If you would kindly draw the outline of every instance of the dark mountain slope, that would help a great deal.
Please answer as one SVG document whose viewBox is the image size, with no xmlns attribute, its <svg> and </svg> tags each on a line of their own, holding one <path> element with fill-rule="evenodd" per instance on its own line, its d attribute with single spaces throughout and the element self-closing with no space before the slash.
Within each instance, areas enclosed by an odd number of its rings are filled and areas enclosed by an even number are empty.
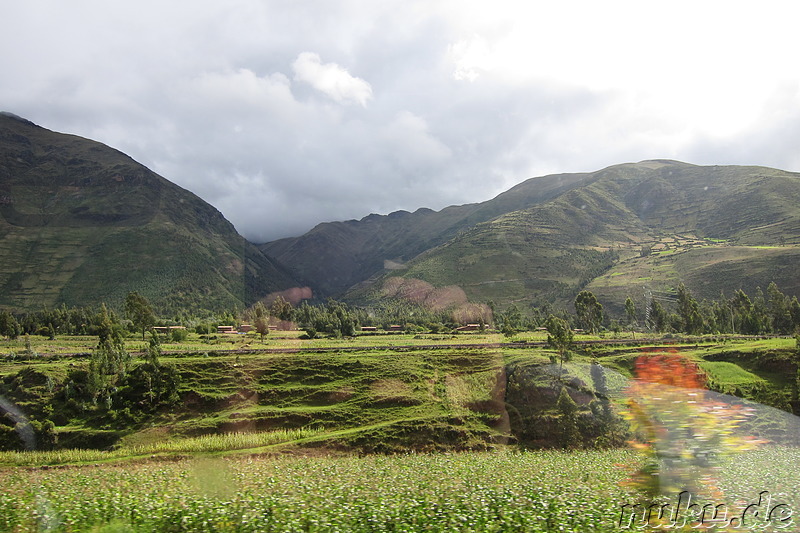
<svg viewBox="0 0 800 533">
<path fill-rule="evenodd" d="M 129 290 L 136 290 L 148 297 L 161 311 L 199 308 L 220 309 L 241 306 L 274 291 L 294 285 L 290 276 L 243 239 L 218 211 L 193 194 L 173 184 L 118 151 L 101 144 L 80 137 L 52 132 L 9 114 L 0 114 L 0 307 L 24 310 L 59 305 L 119 304 Z"/>
<path fill-rule="evenodd" d="M 482 203 L 448 207 L 438 212 L 423 208 L 412 213 L 400 211 L 387 215 L 372 214 L 358 221 L 334 222 L 320 224 L 303 236 L 284 239 L 260 245 L 262 251 L 293 270 L 299 278 L 314 286 L 322 296 L 339 296 L 353 286 L 388 269 L 401 269 L 403 264 L 423 252 L 445 242 L 478 223 L 489 220 L 499 215 L 546 201 L 583 182 L 589 174 L 562 174 L 527 180 L 493 199 Z"/>
</svg>

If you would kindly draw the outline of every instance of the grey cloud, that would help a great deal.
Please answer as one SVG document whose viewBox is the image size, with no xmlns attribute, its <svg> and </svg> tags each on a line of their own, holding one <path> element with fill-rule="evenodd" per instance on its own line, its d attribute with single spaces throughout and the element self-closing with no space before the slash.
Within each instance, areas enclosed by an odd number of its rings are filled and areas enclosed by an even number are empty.
<svg viewBox="0 0 800 533">
<path fill-rule="evenodd" d="M 619 162 L 668 157 L 702 163 L 760 163 L 798 170 L 798 98 L 789 87 L 751 129 L 722 140 L 684 132 L 689 126 L 639 108 L 614 91 L 603 92 L 554 80 L 510 81 L 488 71 L 459 78 L 450 53 L 453 44 L 472 37 L 472 30 L 454 26 L 446 10 L 459 4 L 416 2 L 192 2 L 190 10 L 184 4 L 143 1 L 128 5 L 89 1 L 69 5 L 45 1 L 3 4 L 0 14 L 6 22 L 0 45 L 17 53 L 0 56 L 0 106 L 50 129 L 91 137 L 121 150 L 218 207 L 246 237 L 259 242 L 302 233 L 321 222 L 422 207 L 437 209 L 453 204 L 484 200 L 527 178 L 545 173 L 593 170 Z"/>
<path fill-rule="evenodd" d="M 716 138 L 708 136 L 698 136 L 687 150 L 687 156 L 700 164 L 717 164 L 721 161 L 746 165 L 754 164 L 796 171 L 800 171 L 800 153 L 796 148 L 800 139 L 800 82 L 788 82 L 780 85 L 774 92 L 771 98 L 751 124 L 741 132 L 722 138 Z"/>
</svg>

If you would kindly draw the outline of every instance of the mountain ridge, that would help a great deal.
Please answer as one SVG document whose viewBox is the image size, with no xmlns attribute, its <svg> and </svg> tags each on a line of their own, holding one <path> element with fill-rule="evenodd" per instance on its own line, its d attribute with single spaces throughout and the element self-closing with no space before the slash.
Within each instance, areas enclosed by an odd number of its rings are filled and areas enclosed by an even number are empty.
<svg viewBox="0 0 800 533">
<path fill-rule="evenodd" d="M 794 259 L 800 239 L 800 174 L 759 166 L 714 165 L 702 166 L 666 159 L 655 159 L 609 166 L 597 171 L 530 178 L 488 201 L 446 208 L 456 214 L 446 231 L 434 232 L 424 224 L 436 220 L 442 212 L 407 213 L 394 219 L 402 222 L 391 226 L 389 215 L 381 219 L 386 228 L 366 228 L 366 218 L 339 226 L 335 223 L 320 224 L 303 237 L 286 240 L 278 246 L 268 243 L 259 247 L 291 268 L 308 256 L 324 257 L 322 263 L 304 265 L 311 273 L 322 264 L 327 272 L 336 272 L 340 265 L 367 260 L 373 268 L 347 289 L 344 283 L 323 285 L 335 295 L 366 304 L 380 297 L 381 281 L 392 276 L 418 278 L 437 287 L 459 285 L 473 301 L 490 301 L 503 306 L 514 302 L 569 306 L 576 293 L 584 287 L 594 288 L 608 300 L 612 310 L 619 312 L 625 297 L 620 287 L 612 290 L 594 280 L 623 275 L 614 268 L 628 268 L 637 261 L 649 266 L 635 280 L 627 279 L 631 292 L 643 293 L 652 290 L 672 290 L 683 280 L 701 296 L 717 298 L 721 284 L 727 289 L 764 287 L 774 280 L 791 294 L 800 293 L 800 278 L 785 266 Z M 416 224 L 429 247 L 373 247 L 388 235 L 403 233 L 406 240 L 413 237 Z M 658 248 L 652 257 L 639 257 L 643 246 Z M 712 279 L 724 271 L 732 277 L 725 284 Z M 753 254 L 755 247 L 775 247 L 767 253 Z M 708 258 L 708 264 L 696 264 L 699 256 Z M 331 229 L 341 230 L 334 241 Z M 640 294 L 638 304 L 647 305 Z M 666 252 L 680 252 L 667 258 Z M 322 270 L 316 279 L 324 279 Z"/>
<path fill-rule="evenodd" d="M 0 114 L 0 298 L 0 307 L 21 311 L 61 305 L 95 305 L 102 301 L 119 308 L 126 293 L 135 289 L 148 297 L 163 312 L 204 307 L 217 310 L 244 306 L 270 293 L 296 284 L 285 269 L 265 256 L 236 232 L 232 224 L 217 210 L 192 193 L 163 178 L 114 148 L 74 135 L 53 132 L 10 113 Z"/>
<path fill-rule="evenodd" d="M 385 215 L 370 214 L 359 220 L 321 223 L 302 236 L 281 239 L 258 245 L 265 254 L 292 268 L 302 280 L 316 280 L 318 291 L 325 296 L 341 295 L 353 286 L 380 272 L 387 261 L 401 265 L 427 250 L 445 242 L 473 225 L 514 209 L 519 205 L 541 202 L 553 197 L 581 180 L 584 174 L 558 174 L 539 178 L 530 178 L 488 201 L 446 207 L 439 211 L 421 208 L 413 212 L 398 211 Z M 320 249 L 324 249 L 322 261 L 316 262 Z"/>
<path fill-rule="evenodd" d="M 311 286 L 317 299 L 334 297 L 367 304 L 381 297 L 382 282 L 396 276 L 419 279 L 436 287 L 459 286 L 473 302 L 493 302 L 501 307 L 516 303 L 568 306 L 578 289 L 593 289 L 617 312 L 627 291 L 670 291 L 682 281 L 701 297 L 717 297 L 720 290 L 762 287 L 775 280 L 788 294 L 800 295 L 800 274 L 792 266 L 800 255 L 800 174 L 758 166 L 701 166 L 663 158 L 610 166 L 594 172 L 565 173 L 529 178 L 486 201 L 448 207 L 367 215 L 358 220 L 322 222 L 304 235 L 254 245 L 241 237 L 220 212 L 190 192 L 157 175 L 118 150 L 75 135 L 56 133 L 5 111 L 0 118 L 0 307 L 24 311 L 65 303 L 72 306 L 105 302 L 118 306 L 127 291 L 138 290 L 167 312 L 202 307 L 217 309 L 242 307 L 294 287 Z"/>
</svg>

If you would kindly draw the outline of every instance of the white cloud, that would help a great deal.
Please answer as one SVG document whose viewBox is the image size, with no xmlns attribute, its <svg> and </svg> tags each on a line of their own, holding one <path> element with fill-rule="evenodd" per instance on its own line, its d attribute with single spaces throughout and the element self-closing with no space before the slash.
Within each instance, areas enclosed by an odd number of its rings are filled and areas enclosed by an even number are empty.
<svg viewBox="0 0 800 533">
<path fill-rule="evenodd" d="M 298 234 L 323 221 L 483 200 L 529 177 L 554 172 L 590 171 L 620 162 L 665 157 L 703 164 L 758 164 L 799 171 L 800 70 L 795 68 L 794 21 L 789 3 L 770 0 L 750 4 L 716 0 L 657 3 L 634 0 L 534 2 L 459 0 L 408 0 L 320 2 L 316 3 L 248 0 L 176 2 L 141 0 L 134 5 L 87 0 L 66 5 L 60 0 L 0 3 L 0 48 L 15 52 L 0 55 L 0 106 L 50 129 L 90 137 L 119 149 L 218 207 L 245 236 L 258 241 Z"/>
<path fill-rule="evenodd" d="M 372 98 L 372 89 L 369 83 L 362 79 L 350 75 L 347 70 L 334 63 L 328 63 L 322 64 L 320 56 L 316 53 L 302 52 L 297 58 L 292 66 L 295 74 L 294 79 L 308 83 L 313 87 L 339 103 L 357 103 L 366 108 L 367 101 Z"/>
<path fill-rule="evenodd" d="M 294 101 L 291 91 L 289 78 L 280 73 L 260 77 L 250 70 L 242 68 L 235 71 L 225 72 L 205 72 L 191 80 L 189 90 L 197 91 L 197 97 L 222 104 L 226 102 L 241 108 L 250 110 L 265 107 L 279 107 Z"/>
<path fill-rule="evenodd" d="M 450 46 L 448 51 L 455 66 L 453 76 L 457 80 L 463 80 L 474 81 L 480 76 L 481 72 L 491 70 L 495 60 L 486 39 L 478 35 L 476 35 L 469 39 L 460 40 Z"/>
</svg>

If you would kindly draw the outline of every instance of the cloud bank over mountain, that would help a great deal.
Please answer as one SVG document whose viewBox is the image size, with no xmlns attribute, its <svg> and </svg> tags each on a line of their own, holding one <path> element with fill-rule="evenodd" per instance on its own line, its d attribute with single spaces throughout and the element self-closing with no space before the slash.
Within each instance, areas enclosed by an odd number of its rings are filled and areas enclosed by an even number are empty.
<svg viewBox="0 0 800 533">
<path fill-rule="evenodd" d="M 322 221 L 354 218 L 401 209 L 433 208 L 485 199 L 530 176 L 591 170 L 626 161 L 668 157 L 700 164 L 757 164 L 800 171 L 800 72 L 795 67 L 791 4 L 769 0 L 755 5 L 679 1 L 660 6 L 633 1 L 591 2 L 400 2 L 161 2 L 111 3 L 94 0 L 67 3 L 47 1 L 3 4 L 0 15 L 6 23 L 0 44 L 11 53 L 0 56 L 0 107 L 48 128 L 99 140 L 120 150 L 218 207 L 247 238 L 258 242 L 302 233 Z"/>
</svg>

